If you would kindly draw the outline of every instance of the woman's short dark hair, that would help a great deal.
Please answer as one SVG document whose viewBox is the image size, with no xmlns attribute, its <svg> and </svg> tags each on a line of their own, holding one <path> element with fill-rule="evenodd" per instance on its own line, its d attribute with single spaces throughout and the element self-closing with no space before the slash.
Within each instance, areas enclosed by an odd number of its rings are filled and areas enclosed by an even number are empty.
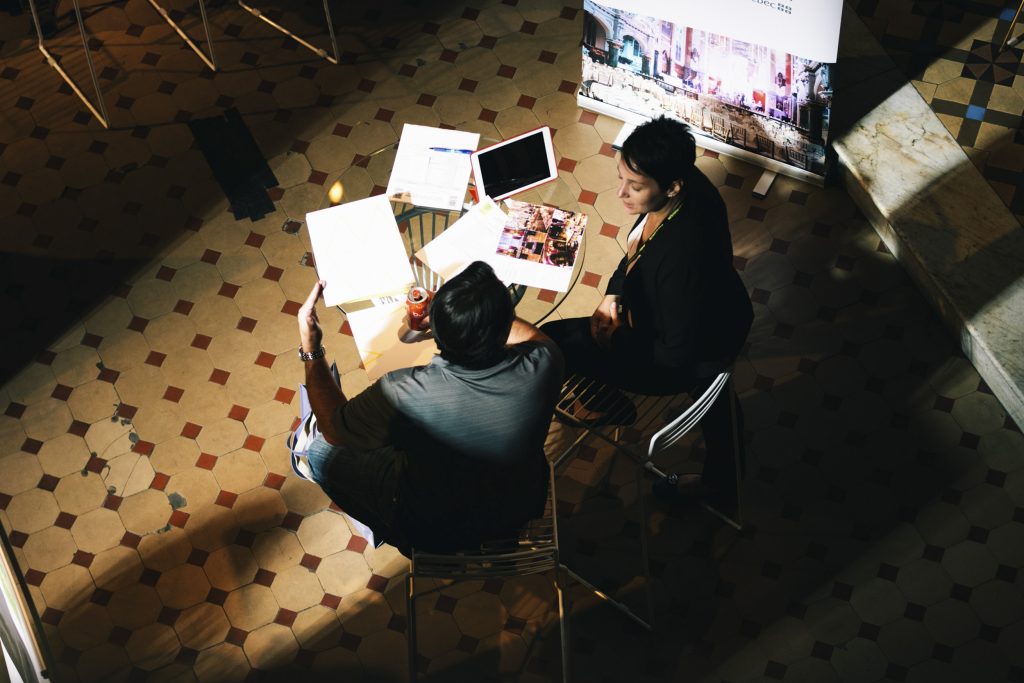
<svg viewBox="0 0 1024 683">
<path fill-rule="evenodd" d="M 509 292 L 488 264 L 477 260 L 439 288 L 430 305 L 430 324 L 442 358 L 461 366 L 477 369 L 491 366 L 502 357 L 514 316 L 514 309 Z"/>
<path fill-rule="evenodd" d="M 644 123 L 636 128 L 626 139 L 621 150 L 621 155 L 624 162 L 632 171 L 646 175 L 654 179 L 662 191 L 667 190 L 675 180 L 685 181 L 694 167 L 696 158 L 696 144 L 688 126 L 682 122 L 662 116 Z"/>
</svg>

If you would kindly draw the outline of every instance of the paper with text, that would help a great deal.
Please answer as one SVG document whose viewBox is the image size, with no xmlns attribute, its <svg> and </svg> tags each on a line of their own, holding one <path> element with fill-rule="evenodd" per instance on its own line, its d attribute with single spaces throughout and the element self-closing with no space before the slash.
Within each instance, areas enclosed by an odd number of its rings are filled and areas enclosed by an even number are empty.
<svg viewBox="0 0 1024 683">
<path fill-rule="evenodd" d="M 409 331 L 405 321 L 406 309 L 403 303 L 395 306 L 377 306 L 347 313 L 347 319 L 365 370 L 370 381 L 375 381 L 391 370 L 426 365 L 438 351 L 434 340 Z"/>
<path fill-rule="evenodd" d="M 406 291 L 414 284 L 414 275 L 388 198 L 383 195 L 368 198 L 309 213 L 306 219 L 318 274 L 325 281 L 324 302 L 328 307 Z"/>
<path fill-rule="evenodd" d="M 402 133 L 386 192 L 389 197 L 419 206 L 455 210 L 460 209 L 464 200 L 471 169 L 470 154 L 477 149 L 480 134 L 408 124 L 404 124 Z"/>
<path fill-rule="evenodd" d="M 415 253 L 417 259 L 446 281 L 455 276 L 471 263 L 478 260 L 491 262 L 506 219 L 505 214 L 497 204 L 487 196 L 477 203 L 454 223 Z"/>
</svg>

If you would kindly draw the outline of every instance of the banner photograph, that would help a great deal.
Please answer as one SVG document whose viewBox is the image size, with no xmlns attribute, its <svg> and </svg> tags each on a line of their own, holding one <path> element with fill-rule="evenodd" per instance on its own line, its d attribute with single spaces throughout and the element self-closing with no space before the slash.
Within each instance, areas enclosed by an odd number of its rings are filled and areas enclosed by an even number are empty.
<svg viewBox="0 0 1024 683">
<path fill-rule="evenodd" d="M 589 99 L 623 112 L 623 118 L 669 116 L 687 122 L 697 132 L 755 154 L 823 176 L 832 94 L 830 64 L 801 57 L 788 52 L 650 16 L 585 0 L 581 105 Z"/>
<path fill-rule="evenodd" d="M 663 0 L 606 0 L 603 4 L 607 7 L 643 15 L 654 16 L 671 23 L 729 36 L 733 38 L 801 55 L 809 59 L 831 63 L 836 62 L 843 0 L 717 0 L 710 2 L 703 0 L 678 0 L 668 3 Z"/>
</svg>

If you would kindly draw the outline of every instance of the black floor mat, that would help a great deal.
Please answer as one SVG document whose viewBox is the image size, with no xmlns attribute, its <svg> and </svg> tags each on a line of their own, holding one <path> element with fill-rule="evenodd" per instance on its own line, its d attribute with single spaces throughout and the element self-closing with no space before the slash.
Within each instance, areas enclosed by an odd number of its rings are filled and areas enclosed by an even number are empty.
<svg viewBox="0 0 1024 683">
<path fill-rule="evenodd" d="M 222 116 L 192 120 L 189 126 L 202 152 L 229 201 L 236 219 L 249 218 L 256 221 L 274 210 L 273 203 L 265 189 L 277 186 L 278 182 L 237 109 L 231 108 Z"/>
</svg>

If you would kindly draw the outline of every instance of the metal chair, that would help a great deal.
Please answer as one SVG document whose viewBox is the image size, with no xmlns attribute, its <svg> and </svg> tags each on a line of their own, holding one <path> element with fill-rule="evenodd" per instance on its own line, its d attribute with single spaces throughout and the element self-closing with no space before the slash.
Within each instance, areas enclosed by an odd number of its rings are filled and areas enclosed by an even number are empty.
<svg viewBox="0 0 1024 683">
<path fill-rule="evenodd" d="M 654 464 L 654 458 L 674 445 L 697 425 L 724 390 L 729 401 L 736 401 L 731 385 L 731 370 L 726 370 L 718 374 L 706 389 L 689 406 L 685 405 L 684 395 L 654 396 L 612 390 L 596 380 L 575 375 L 566 380 L 557 410 L 562 419 L 583 429 L 586 433 L 600 439 L 631 458 L 635 464 L 641 549 L 649 619 L 653 621 L 654 604 L 650 573 L 646 504 L 639 485 L 645 472 L 661 478 L 669 476 Z M 701 503 L 703 508 L 722 521 L 738 530 L 742 530 L 742 508 L 740 502 L 742 467 L 735 416 L 736 412 L 734 403 L 731 413 L 732 441 L 734 448 L 736 511 L 734 517 L 706 502 Z M 588 406 L 605 413 L 605 418 L 592 425 L 574 415 L 572 403 L 578 396 L 601 396 L 602 392 L 615 395 L 602 406 L 599 398 Z M 572 447 L 555 460 L 552 467 L 559 468 L 576 453 Z M 641 434 L 640 440 L 626 441 L 626 434 Z M 674 415 L 665 425 L 665 415 Z M 625 422 L 630 424 L 627 428 L 616 426 Z"/>
<path fill-rule="evenodd" d="M 733 404 L 731 412 L 733 453 L 736 472 L 737 513 L 732 517 L 705 503 L 704 508 L 737 530 L 742 530 L 742 514 L 739 502 L 742 467 L 736 420 L 735 396 L 731 384 L 731 370 L 725 370 L 716 375 L 704 391 L 691 404 L 686 405 L 685 394 L 657 396 L 611 390 L 619 396 L 602 406 L 599 399 L 589 407 L 606 413 L 605 419 L 596 424 L 589 424 L 572 413 L 571 397 L 598 396 L 609 389 L 599 381 L 577 375 L 573 375 L 565 381 L 557 412 L 566 422 L 582 428 L 590 435 L 596 437 L 627 455 L 644 470 L 660 477 L 668 476 L 652 462 L 655 457 L 674 445 L 697 425 L 724 391 Z M 554 460 L 556 471 L 576 452 L 574 447 Z M 640 440 L 625 441 L 627 435 L 641 434 Z M 623 420 L 627 411 L 635 411 L 635 416 Z M 628 429 L 617 426 L 629 421 Z"/>
<path fill-rule="evenodd" d="M 602 599 L 611 604 L 645 628 L 650 629 L 650 625 L 637 617 L 625 607 L 599 590 L 560 562 L 557 518 L 555 514 L 556 501 L 554 467 L 549 464 L 549 495 L 543 516 L 528 523 L 517 537 L 487 541 L 479 549 L 453 553 L 429 553 L 412 550 L 410 560 L 410 571 L 406 578 L 408 662 L 410 681 L 417 681 L 416 604 L 415 580 L 419 578 L 431 578 L 455 581 L 507 578 L 552 572 L 558 608 L 562 661 L 562 680 L 567 683 L 569 679 L 567 624 L 563 591 L 563 576 L 576 581 Z"/>
</svg>

